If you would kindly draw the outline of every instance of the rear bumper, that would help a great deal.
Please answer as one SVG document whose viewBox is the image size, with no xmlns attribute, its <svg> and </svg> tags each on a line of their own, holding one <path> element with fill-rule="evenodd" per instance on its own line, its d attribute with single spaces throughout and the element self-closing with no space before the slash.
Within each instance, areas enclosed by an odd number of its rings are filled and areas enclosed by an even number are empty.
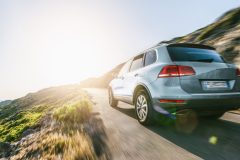
<svg viewBox="0 0 240 160">
<path fill-rule="evenodd" d="M 199 94 L 192 94 L 191 96 L 181 99 L 186 101 L 183 103 L 160 103 L 159 100 L 162 99 L 175 99 L 177 98 L 167 97 L 155 98 L 153 99 L 153 103 L 154 109 L 158 112 L 162 114 L 168 115 L 170 114 L 177 113 L 183 110 L 189 109 L 193 110 L 197 112 L 197 114 L 202 115 L 212 113 L 212 114 L 217 113 L 225 112 L 230 110 L 234 110 L 240 108 L 240 95 L 239 91 L 234 93 L 229 93 Z"/>
</svg>

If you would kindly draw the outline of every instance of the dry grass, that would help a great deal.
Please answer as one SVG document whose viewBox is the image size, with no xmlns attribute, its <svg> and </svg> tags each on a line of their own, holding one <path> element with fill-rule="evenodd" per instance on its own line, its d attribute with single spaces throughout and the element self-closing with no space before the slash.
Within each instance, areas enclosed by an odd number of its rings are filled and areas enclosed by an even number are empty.
<svg viewBox="0 0 240 160">
<path fill-rule="evenodd" d="M 39 146 L 41 147 L 40 152 L 42 152 L 42 155 L 43 159 L 53 159 L 57 157 L 59 157 L 62 159 L 69 160 L 88 159 L 94 159 L 94 151 L 90 142 L 91 142 L 88 137 L 82 133 L 76 132 L 75 134 L 71 135 L 62 134 L 54 133 L 47 136 L 42 142 Z"/>
<path fill-rule="evenodd" d="M 61 132 L 57 132 L 56 130 L 46 130 L 44 131 L 36 134 L 32 137 L 21 144 L 21 148 L 22 148 L 19 153 L 12 157 L 10 158 L 13 160 L 27 159 L 34 160 L 40 159 L 45 160 L 53 160 L 57 159 L 72 160 L 83 160 L 87 159 L 89 160 L 96 159 L 95 156 L 94 150 L 92 146 L 91 140 L 87 135 L 83 133 L 78 131 L 71 135 L 69 134 L 65 134 Z"/>
</svg>

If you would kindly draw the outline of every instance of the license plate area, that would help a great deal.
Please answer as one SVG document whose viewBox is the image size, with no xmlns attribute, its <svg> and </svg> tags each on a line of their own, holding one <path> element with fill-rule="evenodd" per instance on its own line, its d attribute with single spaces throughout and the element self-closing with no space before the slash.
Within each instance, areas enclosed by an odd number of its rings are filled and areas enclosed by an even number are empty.
<svg viewBox="0 0 240 160">
<path fill-rule="evenodd" d="M 203 80 L 205 81 L 201 81 L 203 89 L 206 90 L 228 90 L 230 89 L 228 81 L 207 81 Z"/>
</svg>

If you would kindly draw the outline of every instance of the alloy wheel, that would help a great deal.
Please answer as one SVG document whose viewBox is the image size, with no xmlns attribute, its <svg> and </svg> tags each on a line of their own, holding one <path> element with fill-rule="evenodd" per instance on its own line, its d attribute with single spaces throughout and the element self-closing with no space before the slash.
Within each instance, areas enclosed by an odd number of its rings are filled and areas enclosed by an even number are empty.
<svg viewBox="0 0 240 160">
<path fill-rule="evenodd" d="M 138 117 L 140 122 L 144 122 L 146 120 L 148 113 L 148 105 L 146 97 L 144 95 L 140 95 L 137 97 L 136 106 L 137 115 Z"/>
</svg>

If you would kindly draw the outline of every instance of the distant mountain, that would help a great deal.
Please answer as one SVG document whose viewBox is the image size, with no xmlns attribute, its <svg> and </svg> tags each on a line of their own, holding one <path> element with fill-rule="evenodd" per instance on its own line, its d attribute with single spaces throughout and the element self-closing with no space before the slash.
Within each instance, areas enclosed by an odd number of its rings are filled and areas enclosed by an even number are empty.
<svg viewBox="0 0 240 160">
<path fill-rule="evenodd" d="M 177 37 L 173 39 L 168 41 L 163 41 L 170 43 L 194 43 L 210 45 L 216 48 L 221 55 L 229 62 L 233 62 L 240 65 L 240 55 L 239 57 L 240 49 L 240 7 L 229 11 L 219 17 L 216 21 L 209 25 L 184 36 L 180 37 Z M 103 88 L 107 87 L 109 83 L 120 70 L 124 63 L 122 63 L 100 77 L 87 79 L 81 82 L 81 86 L 86 87 L 98 87 Z M 162 43 L 164 42 L 159 42 Z"/>
<path fill-rule="evenodd" d="M 107 72 L 103 75 L 99 77 L 95 78 L 89 78 L 80 82 L 80 86 L 83 87 L 92 87 L 103 88 L 107 88 L 108 86 L 108 85 L 112 79 L 116 76 L 117 76 L 117 75 L 124 63 L 120 64 L 115 67 L 111 70 Z"/>
</svg>

